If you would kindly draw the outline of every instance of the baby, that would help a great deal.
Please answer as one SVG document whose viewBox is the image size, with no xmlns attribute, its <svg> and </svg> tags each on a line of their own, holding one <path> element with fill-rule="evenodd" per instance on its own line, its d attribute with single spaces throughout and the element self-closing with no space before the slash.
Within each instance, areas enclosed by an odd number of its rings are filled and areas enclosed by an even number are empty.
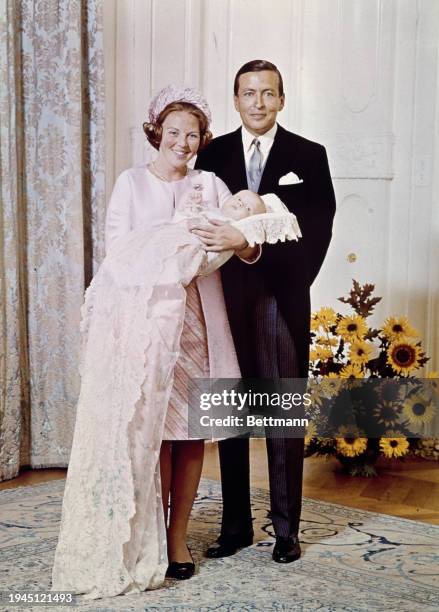
<svg viewBox="0 0 439 612">
<path fill-rule="evenodd" d="M 242 190 L 231 196 L 224 202 L 220 209 L 225 216 L 237 221 L 241 220 L 249 216 L 266 213 L 267 211 L 263 198 L 254 192 L 249 190 Z"/>
<path fill-rule="evenodd" d="M 273 243 L 278 241 L 297 240 L 302 236 L 296 217 L 287 208 L 275 194 L 268 194 L 261 196 L 250 190 L 242 190 L 228 197 L 219 209 L 207 208 L 202 199 L 202 192 L 194 191 L 189 194 L 185 203 L 178 208 L 173 218 L 173 222 L 186 222 L 189 230 L 196 223 L 200 221 L 218 220 L 227 221 L 240 230 L 247 240 L 250 246 L 267 242 Z"/>
<path fill-rule="evenodd" d="M 173 223 L 184 223 L 189 230 L 201 221 L 219 220 L 228 222 L 242 232 L 250 246 L 266 243 L 274 243 L 278 241 L 297 240 L 302 236 L 295 215 L 289 212 L 287 208 L 275 194 L 269 194 L 261 196 L 250 190 L 242 190 L 232 195 L 226 199 L 219 209 L 207 208 L 202 198 L 202 192 L 195 190 L 188 194 L 186 201 L 175 213 L 173 219 Z M 234 254 L 232 250 L 217 252 L 207 251 L 207 259 L 200 270 L 200 275 L 204 276 L 209 274 L 223 264 Z"/>
<path fill-rule="evenodd" d="M 146 267 L 152 284 L 158 279 L 161 283 L 166 278 L 171 283 L 181 283 L 186 286 L 188 278 L 192 279 L 194 275 L 192 268 L 188 263 L 188 253 L 200 259 L 198 269 L 195 275 L 207 276 L 217 269 L 233 256 L 234 250 L 217 251 L 206 249 L 201 239 L 191 231 L 195 226 L 217 220 L 229 223 L 241 232 L 250 247 L 267 243 L 273 244 L 279 241 L 298 240 L 301 236 L 300 228 L 295 217 L 275 194 L 259 195 L 249 190 L 243 190 L 225 198 L 220 208 L 210 207 L 208 201 L 203 200 L 203 184 L 192 184 L 192 190 L 184 193 L 178 199 L 174 215 L 170 221 L 159 221 L 147 229 L 141 228 L 132 231 L 116 240 L 107 254 L 110 273 L 118 284 L 125 285 L 130 272 L 131 276 L 142 283 L 147 281 L 142 275 Z M 134 258 L 139 261 L 138 277 L 133 274 L 132 263 Z M 129 271 L 123 266 L 129 261 Z"/>
<path fill-rule="evenodd" d="M 219 209 L 206 208 L 205 204 L 202 199 L 202 191 L 194 191 L 189 194 L 185 203 L 178 208 L 173 218 L 174 222 L 193 220 L 202 220 L 217 219 L 227 221 L 233 220 L 238 221 L 252 215 L 262 214 L 267 211 L 264 201 L 258 194 L 249 190 L 242 190 L 227 198 Z"/>
</svg>

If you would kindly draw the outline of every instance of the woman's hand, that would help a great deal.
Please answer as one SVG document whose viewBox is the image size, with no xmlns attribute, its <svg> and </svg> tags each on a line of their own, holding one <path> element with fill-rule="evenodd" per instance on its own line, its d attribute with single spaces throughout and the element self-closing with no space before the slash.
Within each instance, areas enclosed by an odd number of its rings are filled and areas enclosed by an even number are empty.
<svg viewBox="0 0 439 612">
<path fill-rule="evenodd" d="M 239 230 L 228 223 L 220 220 L 210 220 L 208 224 L 197 223 L 192 226 L 191 232 L 197 235 L 203 243 L 206 251 L 213 251 L 218 252 L 227 250 L 241 251 L 249 246 L 244 236 Z"/>
</svg>

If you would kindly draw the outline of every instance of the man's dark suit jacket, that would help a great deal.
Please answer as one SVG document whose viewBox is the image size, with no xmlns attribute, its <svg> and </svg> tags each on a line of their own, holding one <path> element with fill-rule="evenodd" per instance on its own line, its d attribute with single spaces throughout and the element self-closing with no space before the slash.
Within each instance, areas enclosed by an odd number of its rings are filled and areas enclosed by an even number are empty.
<svg viewBox="0 0 439 612">
<path fill-rule="evenodd" d="M 303 237 L 297 242 L 290 241 L 273 245 L 263 244 L 261 260 L 251 265 L 244 263 L 237 257 L 233 257 L 221 269 L 224 294 L 231 329 L 243 377 L 258 377 L 253 345 L 254 331 L 250 325 L 252 303 L 261 292 L 273 294 L 294 341 L 298 357 L 300 377 L 307 378 L 309 355 L 310 300 L 310 287 L 321 267 L 331 238 L 333 217 L 335 212 L 335 199 L 325 150 L 323 146 L 287 131 L 279 125 L 266 163 L 259 188 L 259 194 L 275 193 L 297 217 Z M 213 172 L 224 181 L 232 193 L 248 188 L 241 132 L 240 128 L 234 132 L 215 138 L 198 156 L 195 167 Z M 279 179 L 290 172 L 294 173 L 304 182 L 290 185 L 279 185 Z"/>
</svg>

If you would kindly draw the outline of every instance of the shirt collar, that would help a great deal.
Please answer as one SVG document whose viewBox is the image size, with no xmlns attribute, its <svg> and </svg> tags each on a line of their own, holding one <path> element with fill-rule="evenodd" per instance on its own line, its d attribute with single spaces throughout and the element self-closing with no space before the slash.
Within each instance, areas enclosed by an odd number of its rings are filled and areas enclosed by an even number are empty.
<svg viewBox="0 0 439 612">
<path fill-rule="evenodd" d="M 268 131 L 262 135 L 256 136 L 252 134 L 246 129 L 244 125 L 242 127 L 242 139 L 245 153 L 249 151 L 253 141 L 257 137 L 261 144 L 261 149 L 264 150 L 272 145 L 278 127 L 276 122 L 273 127 Z"/>
</svg>

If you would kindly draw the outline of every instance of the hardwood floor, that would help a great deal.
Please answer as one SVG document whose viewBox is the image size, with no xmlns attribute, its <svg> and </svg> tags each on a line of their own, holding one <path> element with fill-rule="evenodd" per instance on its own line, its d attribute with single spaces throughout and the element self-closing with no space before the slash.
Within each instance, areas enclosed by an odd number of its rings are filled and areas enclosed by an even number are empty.
<svg viewBox="0 0 439 612">
<path fill-rule="evenodd" d="M 303 495 L 310 498 L 362 509 L 435 524 L 439 524 L 439 463 L 416 458 L 402 462 L 392 461 L 380 463 L 380 475 L 373 478 L 351 477 L 343 472 L 335 458 L 310 457 L 305 460 L 303 491 Z M 252 487 L 268 488 L 268 476 L 265 444 L 265 440 L 251 440 L 251 481 Z M 206 446 L 206 455 L 203 476 L 210 478 L 218 478 L 219 468 L 216 445 L 210 444 Z"/>
<path fill-rule="evenodd" d="M 439 525 L 439 463 L 415 458 L 402 462 L 392 461 L 380 463 L 380 476 L 373 478 L 351 477 L 343 473 L 336 460 L 332 458 L 328 460 L 316 457 L 310 457 L 305 460 L 304 480 L 303 492 L 306 497 L 371 511 L 381 512 L 387 514 Z M 268 488 L 268 481 L 265 444 L 265 440 L 251 440 L 251 482 L 253 487 Z M 16 478 L 0 484 L 0 490 L 22 486 L 27 486 L 54 479 L 65 478 L 66 469 L 41 469 L 39 470 L 25 470 Z M 216 444 L 207 444 L 203 474 L 205 478 L 219 479 L 219 468 Z"/>
</svg>

